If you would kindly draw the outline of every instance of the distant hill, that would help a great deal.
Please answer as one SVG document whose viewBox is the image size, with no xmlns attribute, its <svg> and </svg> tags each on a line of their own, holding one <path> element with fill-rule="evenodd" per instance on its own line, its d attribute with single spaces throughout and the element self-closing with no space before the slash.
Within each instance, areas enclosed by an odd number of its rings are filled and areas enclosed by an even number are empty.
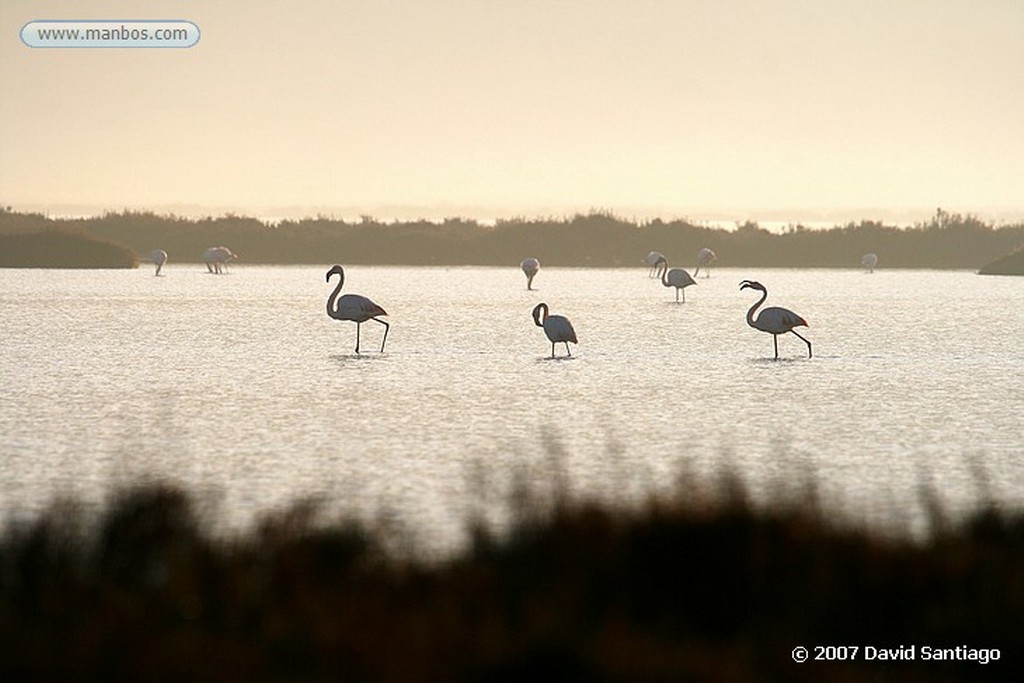
<svg viewBox="0 0 1024 683">
<path fill-rule="evenodd" d="M 1024 246 L 984 266 L 979 272 L 980 274 L 991 275 L 1013 275 L 1024 276 Z"/>
<path fill-rule="evenodd" d="M 0 234 L 0 267 L 35 268 L 135 268 L 139 264 L 132 249 L 94 238 L 82 233 L 51 229 L 36 232 L 13 234 Z"/>
</svg>

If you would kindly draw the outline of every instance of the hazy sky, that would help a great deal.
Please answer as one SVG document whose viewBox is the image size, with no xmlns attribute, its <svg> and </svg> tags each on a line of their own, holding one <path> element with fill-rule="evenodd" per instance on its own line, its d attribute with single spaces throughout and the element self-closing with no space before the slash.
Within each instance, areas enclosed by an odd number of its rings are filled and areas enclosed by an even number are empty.
<svg viewBox="0 0 1024 683">
<path fill-rule="evenodd" d="M 750 214 L 755 219 L 788 212 L 799 219 L 817 212 L 946 210 L 1024 216 L 1024 4 L 1021 0 L 749 1 L 537 0 L 299 1 L 60 2 L 5 0 L 0 6 L 0 204 L 39 210 L 201 207 L 263 215 L 278 213 L 412 213 L 451 215 L 552 215 L 598 207 L 627 215 L 688 216 Z M 19 29 L 33 19 L 188 19 L 202 29 L 201 41 L 191 49 L 30 49 L 21 43 Z"/>
</svg>

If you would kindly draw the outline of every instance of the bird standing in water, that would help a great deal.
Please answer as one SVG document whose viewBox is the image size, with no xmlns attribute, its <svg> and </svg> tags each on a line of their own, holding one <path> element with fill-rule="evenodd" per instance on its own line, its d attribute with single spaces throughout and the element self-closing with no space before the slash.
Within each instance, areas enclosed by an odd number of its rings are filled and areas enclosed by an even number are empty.
<svg viewBox="0 0 1024 683">
<path fill-rule="evenodd" d="M 700 250 L 697 255 L 698 265 L 693 277 L 697 277 L 702 267 L 705 269 L 705 278 L 710 277 L 710 263 L 718 258 L 713 250 L 705 247 Z"/>
<path fill-rule="evenodd" d="M 532 291 L 532 282 L 540 267 L 540 263 L 538 259 L 534 258 L 526 258 L 521 262 L 520 266 L 527 278 L 527 289 Z"/>
<path fill-rule="evenodd" d="M 571 357 L 571 353 L 568 344 L 569 342 L 578 343 L 575 331 L 571 323 L 566 317 L 559 315 L 549 315 L 549 306 L 545 303 L 540 303 L 533 309 L 532 314 L 535 323 L 538 327 L 542 327 L 547 337 L 552 343 L 552 358 L 555 358 L 555 344 L 561 342 L 565 343 L 567 355 Z"/>
<path fill-rule="evenodd" d="M 667 260 L 663 257 L 658 260 L 658 266 L 661 270 L 661 282 L 666 287 L 676 287 L 676 302 L 680 303 L 679 294 L 683 293 L 682 303 L 685 303 L 685 287 L 697 284 L 685 269 L 678 268 L 668 269 Z"/>
<path fill-rule="evenodd" d="M 764 302 L 768 295 L 766 287 L 760 283 L 755 281 L 743 280 L 739 289 L 751 288 L 762 292 L 761 298 L 747 311 L 746 318 L 748 325 L 754 328 L 773 335 L 775 355 L 775 361 L 779 359 L 778 348 L 778 335 L 790 332 L 797 336 L 807 344 L 808 352 L 808 358 L 812 358 L 812 349 L 811 342 L 795 331 L 795 327 L 809 325 L 802 317 L 785 308 L 777 307 L 769 307 L 762 310 L 755 319 L 754 313 Z"/>
<path fill-rule="evenodd" d="M 373 320 L 385 326 L 385 330 L 380 351 L 383 353 L 389 328 L 389 324 L 383 320 L 379 320 L 376 316 L 388 315 L 386 311 L 380 306 L 365 296 L 354 294 L 347 294 L 337 298 L 344 284 L 345 277 L 343 268 L 339 265 L 335 265 L 326 273 L 326 281 L 329 282 L 332 276 L 337 274 L 340 279 L 338 284 L 327 300 L 327 313 L 332 319 L 352 321 L 357 322 L 357 336 L 355 352 L 359 354 L 361 323 L 369 320 Z"/>
</svg>

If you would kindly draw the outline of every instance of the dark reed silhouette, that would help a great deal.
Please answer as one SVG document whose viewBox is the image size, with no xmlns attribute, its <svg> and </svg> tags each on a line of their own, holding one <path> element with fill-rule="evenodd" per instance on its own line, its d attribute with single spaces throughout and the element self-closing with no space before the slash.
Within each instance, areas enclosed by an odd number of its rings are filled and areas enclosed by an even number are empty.
<svg viewBox="0 0 1024 683">
<path fill-rule="evenodd" d="M 178 489 L 156 486 L 126 490 L 95 517 L 80 505 L 63 503 L 32 523 L 7 523 L 0 549 L 0 680 L 347 680 L 351 681 L 532 680 L 543 674 L 563 680 L 648 681 L 1017 681 L 1024 638 L 1024 515 L 983 509 L 960 526 L 940 525 L 928 541 L 916 543 L 828 526 L 805 499 L 789 507 L 754 510 L 734 479 L 717 498 L 692 490 L 630 510 L 560 499 L 543 515 L 525 501 L 527 511 L 506 535 L 496 535 L 475 524 L 469 548 L 444 561 L 423 562 L 394 555 L 386 540 L 359 523 L 325 519 L 309 502 L 265 519 L 250 532 L 228 538 L 206 531 L 196 502 Z M 852 660 L 793 662 L 792 648 L 828 644 L 967 648 L 999 651 L 999 661 L 868 661 L 862 656 Z"/>
</svg>

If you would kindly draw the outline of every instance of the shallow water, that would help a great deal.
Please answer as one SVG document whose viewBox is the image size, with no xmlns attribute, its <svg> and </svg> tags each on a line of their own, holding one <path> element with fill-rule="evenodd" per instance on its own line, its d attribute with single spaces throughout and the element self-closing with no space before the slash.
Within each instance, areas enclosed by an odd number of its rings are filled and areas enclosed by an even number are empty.
<svg viewBox="0 0 1024 683">
<path fill-rule="evenodd" d="M 365 294 L 387 309 L 392 326 L 385 354 L 378 353 L 383 326 L 363 324 L 361 356 L 354 353 L 356 325 L 327 318 L 325 268 L 234 266 L 226 276 L 209 275 L 202 265 L 170 263 L 159 278 L 148 268 L 132 271 L 0 270 L 2 345 L 0 356 L 0 515 L 33 515 L 60 494 L 97 501 L 115 486 L 141 479 L 168 479 L 219 497 L 222 516 L 241 523 L 302 497 L 321 497 L 354 514 L 384 518 L 410 531 L 425 550 L 457 544 L 469 513 L 501 521 L 516 477 L 543 487 L 556 479 L 576 495 L 628 501 L 708 480 L 731 467 L 759 500 L 784 493 L 810 475 L 830 513 L 860 523 L 915 533 L 923 528 L 921 485 L 931 484 L 940 503 L 954 516 L 974 508 L 982 495 L 1019 508 L 1024 502 L 1024 280 L 944 271 L 717 269 L 686 291 L 686 304 L 638 269 L 541 269 L 530 293 L 518 268 L 349 267 L 344 291 Z M 787 306 L 807 319 L 815 356 L 792 334 L 779 338 L 781 361 L 772 361 L 772 337 L 747 327 L 744 316 L 758 293 L 737 288 L 741 279 L 760 279 L 771 291 L 766 305 Z M 550 357 L 551 346 L 529 315 L 539 300 L 572 320 L 579 338 L 571 359 Z"/>
</svg>

